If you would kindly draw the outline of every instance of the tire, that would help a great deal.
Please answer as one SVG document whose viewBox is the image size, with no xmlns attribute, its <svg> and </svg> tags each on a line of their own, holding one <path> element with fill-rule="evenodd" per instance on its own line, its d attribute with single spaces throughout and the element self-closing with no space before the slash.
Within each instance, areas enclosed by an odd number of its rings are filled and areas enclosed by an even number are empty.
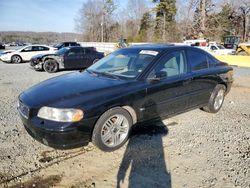
<svg viewBox="0 0 250 188">
<path fill-rule="evenodd" d="M 51 59 L 49 59 L 45 61 L 43 67 L 46 72 L 50 73 L 54 73 L 58 71 L 58 64 L 55 60 Z"/>
<path fill-rule="evenodd" d="M 11 62 L 14 63 L 21 63 L 22 61 L 22 60 L 21 56 L 17 55 L 13 55 L 11 58 Z"/>
<path fill-rule="evenodd" d="M 223 85 L 220 84 L 216 86 L 213 91 L 211 95 L 207 106 L 203 107 L 202 110 L 203 110 L 210 113 L 217 113 L 219 111 L 223 104 L 225 96 L 226 89 L 227 88 Z"/>
<path fill-rule="evenodd" d="M 94 64 L 99 61 L 99 59 L 95 59 L 92 64 Z"/>
<path fill-rule="evenodd" d="M 129 113 L 129 112 L 122 108 L 118 107 L 116 107 L 105 112 L 98 120 L 95 125 L 92 136 L 92 143 L 96 146 L 101 150 L 106 152 L 110 152 L 115 150 L 121 147 L 125 144 L 129 137 L 130 130 L 132 125 L 132 119 Z"/>
</svg>

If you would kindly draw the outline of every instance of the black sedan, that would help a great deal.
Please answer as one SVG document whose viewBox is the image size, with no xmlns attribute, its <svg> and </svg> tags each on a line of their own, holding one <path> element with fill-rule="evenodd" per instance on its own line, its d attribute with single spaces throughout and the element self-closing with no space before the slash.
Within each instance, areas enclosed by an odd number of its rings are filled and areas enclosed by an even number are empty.
<svg viewBox="0 0 250 188">
<path fill-rule="evenodd" d="M 99 60 L 100 59 L 104 57 L 104 53 L 99 52 L 98 53 L 94 47 L 65 47 L 53 54 L 45 54 L 37 55 L 31 58 L 30 65 L 30 66 L 36 70 L 44 70 L 47 72 L 52 73 L 56 72 L 60 69 L 82 69 L 88 67 Z"/>
<path fill-rule="evenodd" d="M 234 70 L 225 63 L 220 62 L 208 53 L 198 48 L 185 46 L 159 45 L 143 45 L 120 49 L 102 59 L 87 69 L 83 72 L 77 72 L 59 76 L 40 83 L 23 92 L 18 99 L 18 110 L 25 128 L 31 136 L 46 145 L 56 148 L 72 148 L 88 144 L 91 141 L 99 148 L 104 151 L 112 151 L 122 146 L 128 138 L 131 127 L 135 124 L 148 121 L 166 118 L 192 109 L 199 108 L 207 112 L 214 113 L 218 112 L 222 106 L 225 96 L 230 90 L 233 80 L 232 75 Z"/>
</svg>

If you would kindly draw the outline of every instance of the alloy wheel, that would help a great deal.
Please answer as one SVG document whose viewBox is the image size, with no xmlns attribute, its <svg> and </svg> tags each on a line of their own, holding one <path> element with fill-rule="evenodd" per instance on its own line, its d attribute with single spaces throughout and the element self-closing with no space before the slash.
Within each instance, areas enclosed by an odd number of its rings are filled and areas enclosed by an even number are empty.
<svg viewBox="0 0 250 188">
<path fill-rule="evenodd" d="M 122 143 L 126 138 L 128 134 L 129 130 L 129 123 L 126 117 L 120 114 L 115 114 L 106 120 L 102 128 L 101 133 L 101 137 L 102 141 L 105 145 L 110 147 L 114 147 Z"/>
</svg>

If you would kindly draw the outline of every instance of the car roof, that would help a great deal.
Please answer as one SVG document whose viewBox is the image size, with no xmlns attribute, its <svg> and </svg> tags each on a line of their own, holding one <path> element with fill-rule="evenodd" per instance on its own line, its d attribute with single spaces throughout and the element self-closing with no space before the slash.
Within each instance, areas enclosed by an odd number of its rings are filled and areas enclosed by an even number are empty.
<svg viewBox="0 0 250 188">
<path fill-rule="evenodd" d="M 30 45 L 27 45 L 23 47 L 36 46 L 41 46 L 50 47 L 50 46 L 42 44 L 34 44 Z"/>
<path fill-rule="evenodd" d="M 96 47 L 91 47 L 87 46 L 89 47 L 79 46 L 70 46 L 66 47 L 63 48 L 70 48 L 68 49 L 77 48 L 92 49 Z"/>
<path fill-rule="evenodd" d="M 130 48 L 137 49 L 152 50 L 160 50 L 173 49 L 182 47 L 183 49 L 183 47 L 188 48 L 193 48 L 187 45 L 182 45 L 166 44 L 142 44 L 140 45 L 135 45 L 128 47 Z"/>
</svg>

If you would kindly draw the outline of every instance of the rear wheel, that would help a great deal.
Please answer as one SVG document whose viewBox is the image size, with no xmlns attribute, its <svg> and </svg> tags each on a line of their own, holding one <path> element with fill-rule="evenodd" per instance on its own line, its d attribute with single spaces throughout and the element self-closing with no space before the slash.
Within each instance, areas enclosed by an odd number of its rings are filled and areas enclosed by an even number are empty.
<svg viewBox="0 0 250 188">
<path fill-rule="evenodd" d="M 50 60 L 46 60 L 44 63 L 43 67 L 46 72 L 51 73 L 57 72 L 58 68 L 58 64 L 55 60 L 49 59 Z"/>
<path fill-rule="evenodd" d="M 219 84 L 219 85 L 216 86 L 213 91 L 210 97 L 208 105 L 202 108 L 202 110 L 203 110 L 210 113 L 217 113 L 219 111 L 223 104 L 225 95 L 226 89 L 224 85 Z"/>
<path fill-rule="evenodd" d="M 21 63 L 22 62 L 22 58 L 18 55 L 13 55 L 11 58 L 11 62 L 14 63 Z"/>
<path fill-rule="evenodd" d="M 97 146 L 100 149 L 104 151 L 113 151 L 119 148 L 125 144 L 129 136 L 130 129 L 132 125 L 132 119 L 130 115 L 125 109 L 117 107 L 109 110 L 104 113 L 98 120 L 94 128 L 92 136 L 92 140 L 93 144 Z"/>
</svg>

